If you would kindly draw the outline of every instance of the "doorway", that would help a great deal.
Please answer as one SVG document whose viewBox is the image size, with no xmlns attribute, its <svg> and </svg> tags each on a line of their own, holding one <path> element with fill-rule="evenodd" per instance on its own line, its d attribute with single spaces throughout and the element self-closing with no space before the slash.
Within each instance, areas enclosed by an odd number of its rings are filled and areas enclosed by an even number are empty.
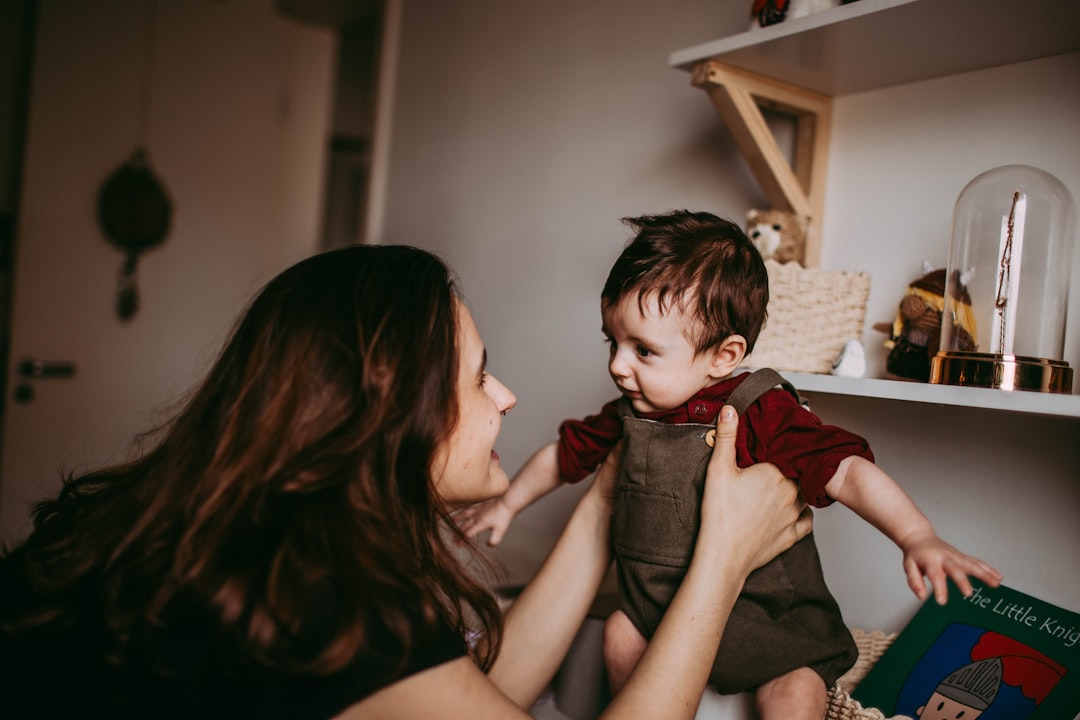
<svg viewBox="0 0 1080 720">
<path fill-rule="evenodd" d="M 8 383 L 10 355 L 14 260 L 16 251 L 17 210 L 19 202 L 25 142 L 34 32 L 37 5 L 36 0 L 8 0 L 0 4 L 0 429 L 4 424 L 9 393 Z M 4 451 L 0 443 L 0 457 Z"/>
<path fill-rule="evenodd" d="M 0 102 L 1 114 L 16 105 L 17 124 L 0 128 L 2 192 L 9 244 L 4 337 L 3 438 L 0 450 L 0 544 L 19 540 L 29 530 L 29 508 L 58 489 L 61 476 L 124 461 L 139 451 L 138 434 L 168 420 L 186 391 L 202 377 L 250 296 L 280 270 L 320 249 L 336 40 L 331 30 L 292 21 L 262 3 L 209 0 L 114 0 L 106 4 L 53 0 L 4 0 L 0 5 L 0 71 L 21 78 L 23 91 L 0 87 L 6 97 L 26 95 L 19 103 Z M 139 312 L 127 323 L 116 314 L 117 286 L 125 256 L 106 240 L 94 212 L 102 184 L 137 144 L 145 144 L 172 200 L 173 219 L 166 243 L 140 256 L 138 264 Z M 25 381 L 13 369 L 28 357 L 77 369 L 63 378 Z M 13 385 L 30 387 L 33 402 L 12 402 Z M 33 9 L 33 24 L 11 21 L 18 9 Z M 15 54 L 8 33 L 26 48 Z M 140 133 L 143 107 L 149 120 Z M 145 37 L 156 38 L 149 54 Z"/>
</svg>

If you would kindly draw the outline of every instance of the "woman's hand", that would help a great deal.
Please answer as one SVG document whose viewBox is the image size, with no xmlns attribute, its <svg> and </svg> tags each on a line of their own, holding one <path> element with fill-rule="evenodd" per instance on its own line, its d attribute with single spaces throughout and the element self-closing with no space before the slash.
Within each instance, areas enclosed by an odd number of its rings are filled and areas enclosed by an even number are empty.
<svg viewBox="0 0 1080 720">
<path fill-rule="evenodd" d="M 763 565 L 810 533 L 812 526 L 812 513 L 800 496 L 796 483 L 784 477 L 774 465 L 763 462 L 740 470 L 735 463 L 735 439 L 738 427 L 738 418 L 734 407 L 724 406 L 718 421 L 715 447 L 708 466 L 702 508 L 702 520 L 698 546 L 729 554 L 736 553 L 747 573 Z"/>
</svg>

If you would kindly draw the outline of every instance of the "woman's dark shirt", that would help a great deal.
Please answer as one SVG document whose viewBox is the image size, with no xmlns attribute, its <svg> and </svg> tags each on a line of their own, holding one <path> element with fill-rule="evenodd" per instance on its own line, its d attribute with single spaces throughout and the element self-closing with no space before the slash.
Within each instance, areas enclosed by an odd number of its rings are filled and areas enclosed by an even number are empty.
<svg viewBox="0 0 1080 720">
<path fill-rule="evenodd" d="M 69 718 L 132 720 L 136 718 L 289 718 L 319 720 L 336 716 L 350 706 L 398 680 L 466 655 L 464 639 L 446 624 L 439 624 L 428 641 L 421 641 L 399 671 L 400 653 L 393 663 L 386 660 L 385 644 L 376 640 L 360 649 L 352 663 L 336 674 L 298 676 L 250 664 L 243 668 L 217 661 L 212 642 L 198 623 L 174 623 L 174 630 L 162 632 L 154 650 L 175 669 L 169 676 L 149 670 L 149 663 L 130 661 L 120 668 L 103 661 L 101 631 L 85 619 L 76 626 L 36 630 L 30 635 L 13 637 L 0 631 L 0 718 L 7 720 Z M 11 576 L 10 557 L 0 562 L 0 605 L 26 598 Z"/>
</svg>

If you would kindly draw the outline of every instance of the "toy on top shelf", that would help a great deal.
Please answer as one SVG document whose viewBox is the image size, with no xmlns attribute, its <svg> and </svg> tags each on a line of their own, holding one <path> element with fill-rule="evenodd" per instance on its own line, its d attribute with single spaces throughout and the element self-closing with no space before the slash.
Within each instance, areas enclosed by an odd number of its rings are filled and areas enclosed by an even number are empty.
<svg viewBox="0 0 1080 720">
<path fill-rule="evenodd" d="M 759 26 L 763 27 L 781 22 L 787 19 L 793 19 L 849 3 L 856 0 L 754 0 L 751 11 L 751 28 Z"/>
<path fill-rule="evenodd" d="M 764 259 L 783 263 L 793 261 L 805 267 L 805 257 L 807 234 L 810 220 L 808 216 L 789 211 L 771 209 L 767 210 L 750 209 L 746 217 L 746 233 Z"/>
<path fill-rule="evenodd" d="M 895 376 L 925 382 L 929 381 L 931 360 L 939 351 L 942 315 L 945 305 L 945 269 L 934 269 L 929 263 L 923 262 L 923 275 L 910 284 L 899 304 L 896 317 L 892 323 L 875 323 L 874 329 L 890 335 L 884 344 L 889 351 L 886 362 L 886 370 Z M 953 295 L 960 300 L 951 310 L 958 343 L 966 350 L 974 350 L 976 346 L 975 324 L 971 309 L 971 301 L 966 289 L 971 276 L 954 271 L 954 282 L 958 283 L 959 291 Z"/>
</svg>

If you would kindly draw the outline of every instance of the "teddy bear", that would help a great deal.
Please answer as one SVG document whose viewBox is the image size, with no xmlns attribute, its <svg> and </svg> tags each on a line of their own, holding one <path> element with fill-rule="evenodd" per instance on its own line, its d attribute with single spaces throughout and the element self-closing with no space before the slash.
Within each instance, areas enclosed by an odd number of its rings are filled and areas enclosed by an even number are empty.
<svg viewBox="0 0 1080 720">
<path fill-rule="evenodd" d="M 931 361 L 940 348 L 940 334 L 943 310 L 945 306 L 946 269 L 934 269 L 929 263 L 923 262 L 923 275 L 910 284 L 899 304 L 895 320 L 891 323 L 875 323 L 874 329 L 890 335 L 884 344 L 889 351 L 886 361 L 886 371 L 899 377 L 927 382 L 930 376 Z M 954 269 L 951 282 L 958 283 L 957 290 L 950 293 L 956 300 L 956 306 L 951 309 L 953 315 L 954 349 L 964 351 L 976 350 L 975 326 L 967 284 L 970 280 L 970 273 L 962 274 Z"/>
<path fill-rule="evenodd" d="M 765 260 L 772 259 L 781 263 L 792 261 L 804 266 L 807 229 L 811 218 L 791 211 L 751 209 L 746 216 L 746 234 Z"/>
</svg>

